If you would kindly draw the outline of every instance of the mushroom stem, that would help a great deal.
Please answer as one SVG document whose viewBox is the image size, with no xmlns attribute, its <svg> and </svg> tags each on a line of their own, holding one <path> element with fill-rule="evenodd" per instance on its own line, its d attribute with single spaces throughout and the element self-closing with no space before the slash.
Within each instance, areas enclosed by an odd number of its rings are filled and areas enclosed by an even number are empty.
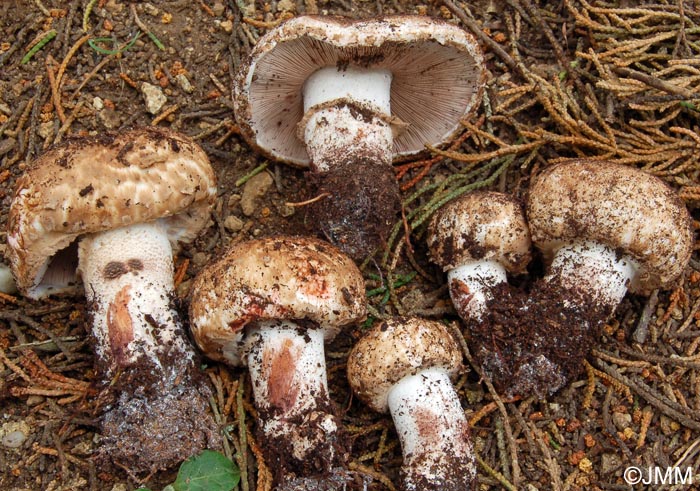
<svg viewBox="0 0 700 491">
<path fill-rule="evenodd" d="M 149 224 L 138 224 L 87 236 L 81 240 L 79 248 L 79 267 L 85 287 L 92 323 L 93 334 L 96 340 L 95 349 L 106 379 L 130 367 L 147 367 L 159 381 L 167 374 L 167 380 L 171 385 L 185 368 L 192 364 L 195 352 L 187 343 L 176 312 L 171 305 L 173 290 L 173 267 L 171 246 L 164 229 L 157 222 Z"/>
<path fill-rule="evenodd" d="M 156 222 L 149 224 L 138 224 L 86 236 L 79 243 L 79 269 L 83 278 L 97 357 L 97 366 L 106 389 L 106 410 L 102 420 L 102 438 L 99 456 L 127 465 L 132 473 L 152 472 L 181 461 L 204 448 L 218 448 L 221 444 L 217 426 L 207 411 L 210 392 L 197 370 L 194 350 L 188 343 L 171 301 L 173 294 L 173 266 L 171 245 L 163 228 Z"/>
<path fill-rule="evenodd" d="M 304 139 L 311 162 L 312 169 L 318 172 L 326 172 L 331 168 L 348 162 L 367 160 L 387 165 L 391 165 L 393 138 L 391 126 L 387 122 L 391 112 L 390 101 L 391 73 L 384 69 L 366 69 L 350 66 L 342 70 L 335 67 L 328 67 L 318 70 L 307 79 L 303 89 L 304 109 L 307 115 L 302 122 Z"/>
<path fill-rule="evenodd" d="M 585 300 L 589 300 L 602 307 L 611 311 L 615 309 L 626 293 L 629 285 L 635 277 L 638 269 L 638 264 L 628 254 L 622 254 L 603 244 L 596 241 L 587 240 L 572 243 L 561 247 L 556 251 L 548 274 L 544 280 L 548 282 L 557 282 L 568 289 L 586 292 Z"/>
<path fill-rule="evenodd" d="M 494 299 L 494 287 L 507 282 L 506 270 L 500 262 L 495 260 L 478 260 L 464 264 L 448 271 L 447 275 L 450 294 L 453 303 L 459 315 L 466 320 L 479 321 L 487 311 L 489 302 Z"/>
<path fill-rule="evenodd" d="M 470 489 L 476 477 L 476 467 L 472 444 L 469 435 L 468 423 L 456 392 L 446 371 L 439 368 L 428 368 L 416 374 L 405 377 L 392 387 L 388 395 L 388 404 L 401 444 L 404 458 L 402 472 L 404 478 L 403 487 L 404 491 L 423 490 L 452 491 Z"/>
<path fill-rule="evenodd" d="M 339 439 L 341 434 L 340 423 L 334 414 L 328 392 L 324 346 L 324 335 L 321 329 L 303 329 L 291 321 L 261 321 L 248 334 L 247 342 L 249 349 L 247 360 L 252 381 L 255 402 L 259 412 L 260 424 L 272 462 L 267 463 L 276 469 L 311 469 L 319 464 L 322 468 L 306 475 L 329 470 L 345 458 L 343 444 Z M 292 460 L 291 466 L 284 460 Z"/>
</svg>

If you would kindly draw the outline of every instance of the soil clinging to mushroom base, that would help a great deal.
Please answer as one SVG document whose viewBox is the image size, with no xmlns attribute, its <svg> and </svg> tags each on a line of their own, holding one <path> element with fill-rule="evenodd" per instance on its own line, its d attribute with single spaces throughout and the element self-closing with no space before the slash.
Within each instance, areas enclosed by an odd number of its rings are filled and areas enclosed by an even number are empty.
<svg viewBox="0 0 700 491">
<path fill-rule="evenodd" d="M 362 261 L 378 247 L 384 244 L 398 215 L 401 205 L 399 187 L 392 167 L 367 160 L 360 160 L 332 166 L 329 171 L 323 173 L 309 172 L 310 198 L 326 195 L 321 199 L 307 206 L 306 225 L 357 261 Z"/>
<path fill-rule="evenodd" d="M 505 283 L 494 288 L 494 299 L 488 302 L 487 312 L 479 323 L 467 323 L 475 357 L 487 376 L 492 380 L 495 386 L 510 396 L 535 394 L 542 397 L 552 394 L 582 372 L 584 359 L 597 339 L 604 324 L 613 312 L 588 300 L 585 293 L 574 288 L 567 288 L 540 279 L 529 292 L 513 289 Z"/>
<path fill-rule="evenodd" d="M 212 394 L 203 374 L 198 371 L 198 359 L 183 358 L 180 351 L 171 347 L 173 342 L 163 341 L 158 354 L 159 366 L 146 356 L 139 357 L 137 361 L 120 368 L 116 375 L 109 380 L 106 376 L 113 367 L 114 361 L 96 356 L 96 370 L 101 374 L 104 386 L 100 397 L 104 398 L 106 410 L 102 416 L 101 425 L 102 434 L 97 461 L 102 462 L 110 461 L 128 471 L 132 476 L 166 469 L 206 449 L 220 450 L 222 445 L 221 437 L 215 422 L 209 411 L 209 400 Z M 184 330 L 179 329 L 179 335 L 185 336 Z"/>
</svg>

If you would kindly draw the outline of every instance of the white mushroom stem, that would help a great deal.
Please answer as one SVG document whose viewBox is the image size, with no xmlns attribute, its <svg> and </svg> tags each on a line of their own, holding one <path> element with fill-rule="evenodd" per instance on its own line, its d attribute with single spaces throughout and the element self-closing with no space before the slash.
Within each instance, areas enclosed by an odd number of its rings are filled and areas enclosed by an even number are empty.
<svg viewBox="0 0 700 491">
<path fill-rule="evenodd" d="M 597 304 L 612 309 L 616 307 L 625 295 L 629 285 L 634 279 L 637 273 L 638 265 L 634 259 L 611 248 L 595 241 L 581 241 L 560 247 L 555 254 L 548 274 L 544 280 L 550 282 L 555 281 L 567 288 L 585 292 Z"/>
<path fill-rule="evenodd" d="M 451 299 L 460 316 L 466 320 L 479 321 L 487 311 L 488 302 L 494 298 L 494 287 L 507 282 L 506 270 L 500 262 L 492 260 L 481 260 L 471 262 L 457 267 L 448 271 L 447 275 Z"/>
<path fill-rule="evenodd" d="M 306 80 L 303 91 L 305 117 L 303 123 L 303 135 L 312 166 L 318 172 L 328 171 L 332 166 L 359 159 L 370 160 L 389 165 L 392 160 L 393 134 L 388 120 L 391 114 L 390 95 L 392 75 L 387 69 L 368 69 L 349 66 L 344 68 L 328 67 L 318 70 Z"/>
<path fill-rule="evenodd" d="M 476 475 L 475 457 L 469 434 L 468 423 L 456 392 L 445 369 L 430 368 L 413 375 L 405 377 L 392 387 L 388 395 L 389 408 L 402 446 L 403 458 L 404 490 L 444 490 L 470 489 Z"/>
<path fill-rule="evenodd" d="M 255 403 L 260 413 L 263 432 L 270 441 L 284 441 L 291 445 L 292 456 L 302 462 L 315 451 L 331 452 L 323 457 L 332 462 L 334 447 L 331 443 L 339 427 L 330 409 L 324 349 L 324 332 L 320 329 L 305 329 L 290 321 L 260 321 L 248 335 L 249 350 L 247 361 L 252 381 Z"/>
<path fill-rule="evenodd" d="M 107 377 L 111 377 L 121 370 L 139 364 L 158 371 L 161 378 L 167 373 L 173 383 L 181 369 L 192 363 L 195 351 L 187 344 L 176 313 L 171 306 L 173 290 L 173 266 L 171 245 L 163 227 L 155 223 L 128 226 L 87 236 L 81 240 L 79 247 L 79 269 L 83 279 L 96 343 L 95 349 L 102 369 Z M 169 362 L 167 367 L 162 363 L 166 354 Z"/>
</svg>

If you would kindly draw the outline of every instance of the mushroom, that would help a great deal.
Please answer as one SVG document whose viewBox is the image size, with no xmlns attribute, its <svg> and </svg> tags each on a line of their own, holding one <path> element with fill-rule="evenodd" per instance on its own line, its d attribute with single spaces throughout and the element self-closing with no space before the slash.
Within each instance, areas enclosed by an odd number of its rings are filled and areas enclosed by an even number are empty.
<svg viewBox="0 0 700 491">
<path fill-rule="evenodd" d="M 531 245 L 529 231 L 521 205 L 516 199 L 505 194 L 491 191 L 476 191 L 454 200 L 442 207 L 432 218 L 428 228 L 427 242 L 431 259 L 447 272 L 450 295 L 457 311 L 464 320 L 481 320 L 488 309 L 488 305 L 497 295 L 498 289 L 507 284 L 507 273 L 523 273 L 529 261 Z"/>
<path fill-rule="evenodd" d="M 439 145 L 449 141 L 460 131 L 460 120 L 472 112 L 480 100 L 485 74 L 480 47 L 470 35 L 455 25 L 423 16 L 405 15 L 358 21 L 337 17 L 300 16 L 287 21 L 260 38 L 247 61 L 243 63 L 234 85 L 234 101 L 237 121 L 246 140 L 265 156 L 297 166 L 310 168 L 312 181 L 316 183 L 315 197 L 327 197 L 311 204 L 308 213 L 327 239 L 356 259 L 362 259 L 385 239 L 400 207 L 399 189 L 391 166 L 392 160 L 404 158 L 425 150 L 425 144 Z"/>
<path fill-rule="evenodd" d="M 8 219 L 9 260 L 19 289 L 29 298 L 39 299 L 55 293 L 75 293 L 79 287 L 78 275 L 82 276 L 98 369 L 109 401 L 103 418 L 101 455 L 135 472 L 151 472 L 171 466 L 208 446 L 219 446 L 220 438 L 212 417 L 207 412 L 210 390 L 201 382 L 194 348 L 188 342 L 173 304 L 173 253 L 181 243 L 191 241 L 207 223 L 216 194 L 215 177 L 205 153 L 189 138 L 167 129 L 141 128 L 103 136 L 71 139 L 39 156 L 18 180 Z"/>
<path fill-rule="evenodd" d="M 439 322 L 417 318 L 393 318 L 376 323 L 354 346 L 349 356 L 347 365 L 348 379 L 353 392 L 374 411 L 391 413 L 403 452 L 402 478 L 404 491 L 426 490 L 453 491 L 471 489 L 475 486 L 476 472 L 475 456 L 469 434 L 469 426 L 457 394 L 451 382 L 463 369 L 461 352 L 458 344 L 445 325 Z"/>
<path fill-rule="evenodd" d="M 276 474 L 275 479 L 278 485 L 285 479 L 329 474 L 335 466 L 344 464 L 347 457 L 345 437 L 329 395 L 324 354 L 324 342 L 332 340 L 341 329 L 363 320 L 366 316 L 365 287 L 361 273 L 352 260 L 330 244 L 315 238 L 293 237 L 273 237 L 240 243 L 229 249 L 220 260 L 205 267 L 196 278 L 192 287 L 190 307 L 191 330 L 196 342 L 208 357 L 235 366 L 248 365 L 267 464 Z"/>
<path fill-rule="evenodd" d="M 575 160 L 548 167 L 533 180 L 529 193 L 527 213 L 533 244 L 541 250 L 549 267 L 546 276 L 534 286 L 527 302 L 520 311 L 535 334 L 530 348 L 548 359 L 549 374 L 542 374 L 541 367 L 529 367 L 526 362 L 521 369 L 524 375 L 540 372 L 544 383 L 534 387 L 538 393 L 553 392 L 581 370 L 581 360 L 586 355 L 604 323 L 613 312 L 628 290 L 638 294 L 646 294 L 655 289 L 668 287 L 683 273 L 689 262 L 693 246 L 693 238 L 690 215 L 680 199 L 663 181 L 636 168 L 602 161 Z M 516 385 L 521 376 L 515 376 Z"/>
</svg>

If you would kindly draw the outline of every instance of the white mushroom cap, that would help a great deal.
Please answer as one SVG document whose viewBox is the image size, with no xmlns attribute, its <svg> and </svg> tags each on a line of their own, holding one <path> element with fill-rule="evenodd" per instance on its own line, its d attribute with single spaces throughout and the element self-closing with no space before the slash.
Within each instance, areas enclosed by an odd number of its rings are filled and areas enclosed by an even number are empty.
<svg viewBox="0 0 700 491">
<path fill-rule="evenodd" d="M 237 120 L 247 141 L 265 155 L 295 165 L 308 166 L 309 158 L 304 143 L 297 138 L 297 125 L 304 116 L 302 89 L 307 78 L 320 68 L 353 65 L 366 68 L 387 69 L 392 75 L 390 106 L 392 115 L 408 125 L 402 133 L 394 138 L 394 157 L 410 155 L 424 150 L 426 143 L 437 145 L 451 140 L 460 128 L 459 121 L 471 112 L 480 100 L 485 74 L 481 50 L 472 36 L 457 26 L 423 16 L 402 15 L 358 21 L 337 17 L 298 16 L 284 23 L 261 38 L 242 67 L 234 87 L 234 100 Z"/>
<path fill-rule="evenodd" d="M 690 215 L 680 199 L 671 188 L 658 178 L 632 167 L 602 161 L 577 160 L 548 167 L 535 178 L 530 188 L 527 212 L 533 243 L 549 257 L 563 245 L 582 240 L 597 241 L 620 253 L 629 255 L 640 267 L 628 288 L 634 292 L 644 292 L 666 286 L 680 276 L 688 263 L 692 252 L 693 238 Z"/>
<path fill-rule="evenodd" d="M 429 225 L 427 239 L 431 260 L 447 271 L 474 261 L 497 261 L 508 271 L 515 273 L 523 272 L 530 260 L 530 234 L 521 205 L 516 199 L 506 194 L 489 191 L 477 191 L 463 196 L 448 203 L 435 213 Z"/>
<path fill-rule="evenodd" d="M 366 316 L 365 287 L 362 275 L 353 261 L 333 246 L 321 240 L 309 237 L 272 237 L 240 243 L 229 249 L 220 260 L 207 266 L 196 278 L 192 288 L 190 311 L 191 329 L 196 342 L 208 357 L 235 365 L 241 364 L 245 349 L 242 342 L 246 325 L 265 320 L 295 320 L 297 324 L 303 325 L 303 320 L 311 321 L 323 329 L 326 340 L 332 340 L 341 328 L 363 320 Z"/>
<path fill-rule="evenodd" d="M 79 236 L 160 219 L 174 248 L 178 248 L 178 243 L 192 240 L 207 223 L 216 194 L 215 176 L 206 155 L 200 147 L 187 137 L 165 128 L 139 128 L 118 133 L 89 138 L 70 139 L 39 156 L 18 180 L 8 219 L 9 260 L 19 289 L 30 298 L 38 298 L 47 294 L 76 289 L 77 248 L 70 247 Z M 61 271 L 54 270 L 52 262 L 56 264 Z"/>
<path fill-rule="evenodd" d="M 430 368 L 443 368 L 451 378 L 455 378 L 462 369 L 462 354 L 456 341 L 445 325 L 439 322 L 420 318 L 393 318 L 383 321 L 368 332 L 358 341 L 349 356 L 347 364 L 348 380 L 355 394 L 372 409 L 378 412 L 388 412 L 388 397 L 390 389 L 402 379 Z"/>
</svg>

